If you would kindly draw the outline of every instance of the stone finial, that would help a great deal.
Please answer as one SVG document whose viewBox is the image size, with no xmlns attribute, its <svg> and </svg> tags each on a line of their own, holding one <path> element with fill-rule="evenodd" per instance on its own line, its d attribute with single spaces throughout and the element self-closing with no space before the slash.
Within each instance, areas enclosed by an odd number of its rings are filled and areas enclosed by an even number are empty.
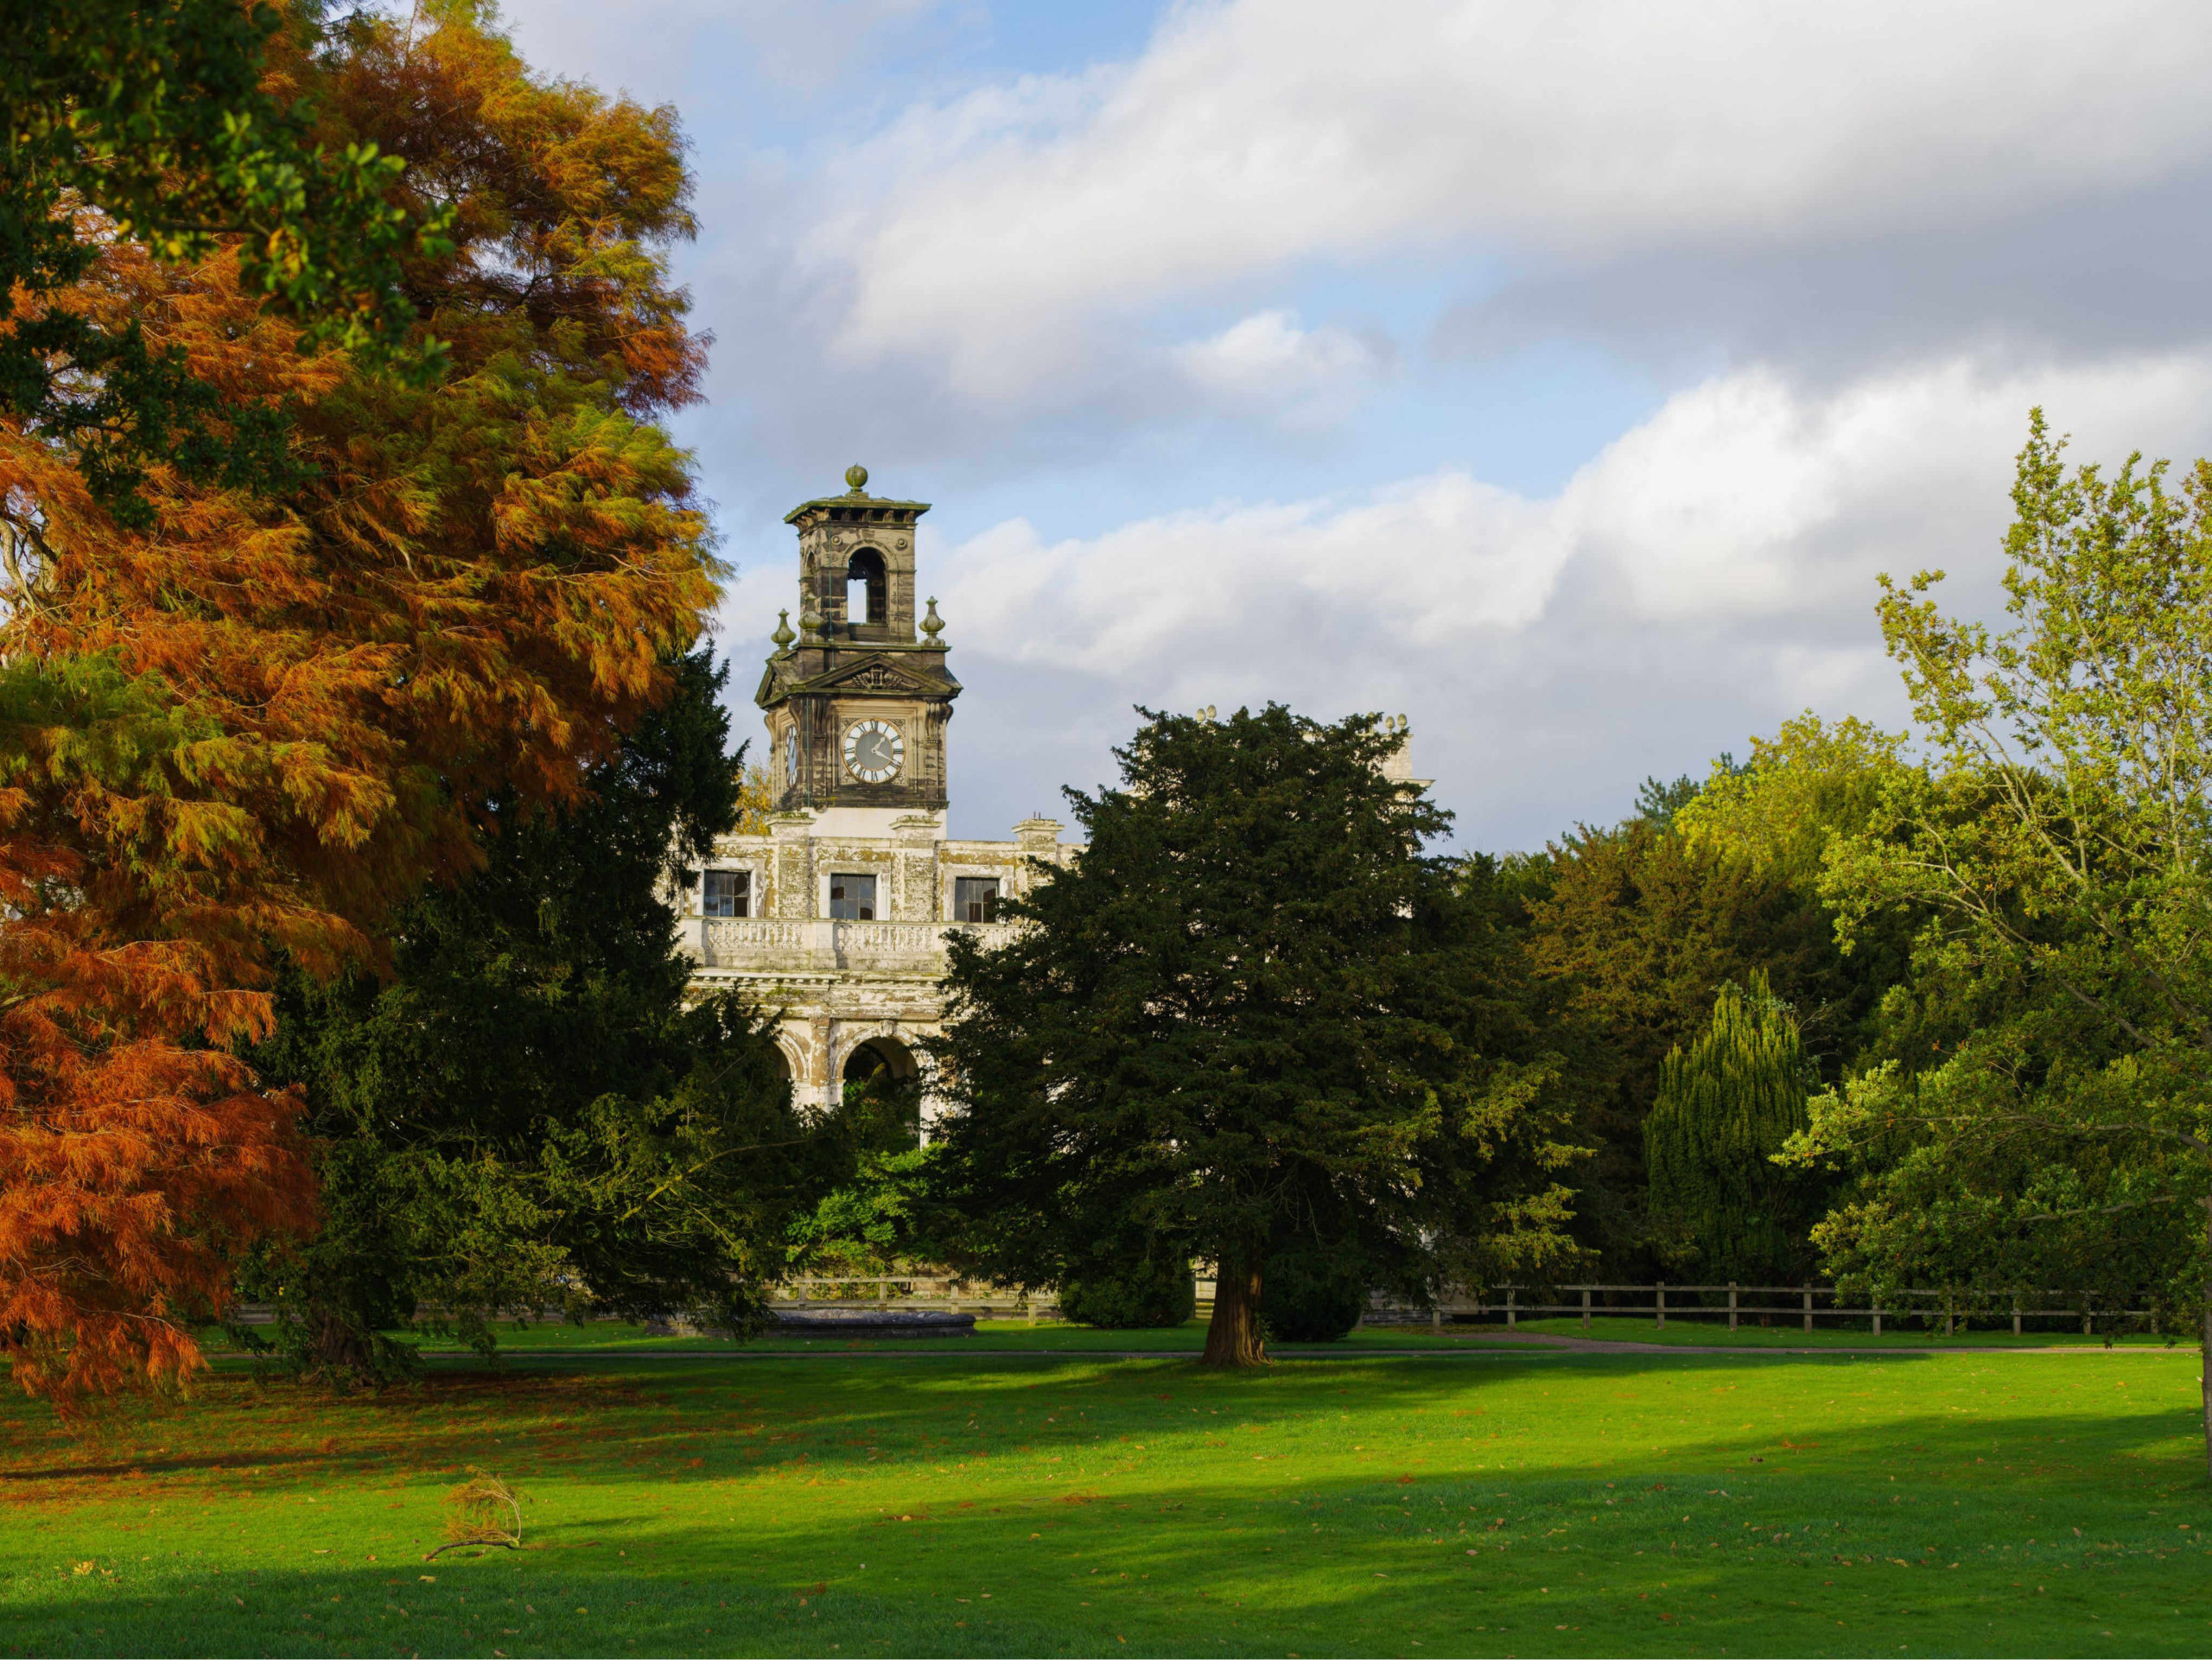
<svg viewBox="0 0 2212 1660">
<path fill-rule="evenodd" d="M 940 643 L 939 637 L 946 626 L 938 616 L 936 609 L 938 601 L 933 596 L 927 600 L 927 609 L 925 617 L 921 625 L 921 631 L 933 646 Z"/>
<path fill-rule="evenodd" d="M 807 600 L 799 620 L 799 639 L 802 644 L 818 641 L 821 636 L 823 620 L 810 595 Z"/>
<path fill-rule="evenodd" d="M 1410 785 L 1420 785 L 1427 782 L 1413 778 L 1409 737 L 1409 720 L 1404 714 L 1382 716 L 1380 734 L 1392 747 L 1382 759 L 1381 770 L 1387 779 Z"/>
<path fill-rule="evenodd" d="M 796 638 L 789 626 L 788 610 L 779 610 L 778 628 L 771 634 L 772 640 L 780 652 L 788 649 Z"/>
<path fill-rule="evenodd" d="M 861 465 L 855 463 L 847 468 L 844 476 L 851 494 L 863 495 L 869 475 L 867 468 Z"/>
</svg>

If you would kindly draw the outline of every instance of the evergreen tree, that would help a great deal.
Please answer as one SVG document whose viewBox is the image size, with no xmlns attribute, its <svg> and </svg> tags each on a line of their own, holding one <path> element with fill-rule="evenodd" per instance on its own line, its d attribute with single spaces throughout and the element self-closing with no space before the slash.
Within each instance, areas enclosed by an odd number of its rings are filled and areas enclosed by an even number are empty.
<svg viewBox="0 0 2212 1660">
<path fill-rule="evenodd" d="M 1784 1004 L 1772 995 L 1764 972 L 1754 971 L 1747 991 L 1732 983 L 1720 988 L 1707 1029 L 1686 1050 L 1676 1046 L 1662 1063 L 1657 1101 L 1644 1129 L 1654 1220 L 1694 1253 L 1698 1272 L 1709 1282 L 1770 1284 L 1791 1282 L 1807 1259 L 1808 1185 L 1803 1173 L 1777 1167 L 1772 1157 L 1808 1123 L 1808 1065 L 1796 1021 Z"/>
<path fill-rule="evenodd" d="M 780 1271 L 789 1224 L 847 1165 L 834 1127 L 810 1133 L 794 1112 L 771 1024 L 728 995 L 687 1002 L 690 960 L 677 951 L 664 883 L 671 849 L 695 858 L 737 813 L 736 770 L 723 748 L 728 717 L 715 699 L 727 672 L 710 670 L 703 651 L 683 661 L 677 691 L 594 776 L 593 798 L 572 810 L 520 814 L 487 840 L 486 868 L 454 887 L 426 894 L 403 914 L 389 983 L 359 973 L 330 985 L 289 976 L 276 1035 L 253 1057 L 262 1075 L 304 1085 L 323 1193 L 321 1230 L 263 1259 L 253 1288 L 279 1303 L 284 1341 L 307 1369 L 386 1373 L 407 1359 L 381 1332 L 429 1311 L 483 1340 L 486 1317 L 552 1307 L 646 1317 L 688 1309 L 741 1326 L 758 1307 L 758 1286 Z"/>
<path fill-rule="evenodd" d="M 1096 1262 L 1207 1259 L 1217 1271 L 1208 1364 L 1243 1365 L 1263 1359 L 1258 1325 L 1271 1255 L 1294 1248 L 1355 1262 L 1369 1284 L 1552 1269 L 1565 1250 L 1566 1193 L 1554 1179 L 1575 1151 L 1560 1144 L 1555 1062 L 1531 1042 L 1520 951 L 1497 928 L 1487 888 L 1421 849 L 1449 821 L 1424 794 L 1384 776 L 1381 765 L 1400 740 L 1366 716 L 1325 727 L 1274 705 L 1221 722 L 1154 715 L 1119 755 L 1122 782 L 1094 796 L 1068 792 L 1090 843 L 1071 868 L 1039 868 L 1039 885 L 1001 913 L 1023 925 L 1002 948 L 953 940 L 943 1072 L 946 1189 L 966 1218 L 970 1257 L 995 1277 L 1044 1285 Z"/>
<path fill-rule="evenodd" d="M 1585 829 L 1501 874 L 1525 900 L 1526 919 L 1517 925 L 1537 983 L 1547 1045 L 1564 1053 L 1579 1115 L 1573 1138 L 1595 1150 L 1577 1183 L 1578 1237 L 1599 1254 L 1605 1276 L 1642 1282 L 1665 1269 L 1662 1236 L 1649 1212 L 1645 1129 L 1669 1052 L 1692 1042 L 1710 1020 L 1714 987 L 1766 973 L 1778 994 L 1804 1010 L 1808 1046 L 1818 1046 L 1848 985 L 1830 918 L 1808 885 L 1640 815 L 1613 829 Z M 1680 809 L 1687 819 L 1703 796 Z"/>
</svg>

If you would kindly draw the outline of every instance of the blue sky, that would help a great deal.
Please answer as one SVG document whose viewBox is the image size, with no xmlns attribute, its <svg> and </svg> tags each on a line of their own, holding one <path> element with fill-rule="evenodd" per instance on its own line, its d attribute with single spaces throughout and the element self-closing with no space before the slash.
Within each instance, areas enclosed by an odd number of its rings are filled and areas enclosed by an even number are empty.
<svg viewBox="0 0 2212 1660">
<path fill-rule="evenodd" d="M 505 22 L 533 65 L 678 110 L 692 143 L 702 235 L 676 262 L 715 345 L 709 404 L 682 417 L 736 572 L 720 622 L 743 700 L 796 574 L 783 512 L 863 461 L 877 492 L 934 501 L 920 552 L 967 690 L 952 727 L 953 830 L 983 836 L 1105 776 L 1137 704 L 1184 709 L 1279 699 L 1323 718 L 1367 709 L 1409 714 L 1416 760 L 1471 849 L 1532 848 L 1573 823 L 1622 817 L 1643 776 L 1693 771 L 1803 709 L 1903 721 L 1872 614 L 1877 573 L 1942 567 L 1962 608 L 1992 606 L 2012 454 L 2037 403 L 2088 458 L 2212 449 L 2212 359 L 2202 284 L 2212 229 L 2212 35 L 2198 8 L 2152 3 L 1774 5 L 1764 0 L 1528 5 L 1525 0 L 1226 0 L 1166 6 L 916 0 L 513 0 Z"/>
</svg>

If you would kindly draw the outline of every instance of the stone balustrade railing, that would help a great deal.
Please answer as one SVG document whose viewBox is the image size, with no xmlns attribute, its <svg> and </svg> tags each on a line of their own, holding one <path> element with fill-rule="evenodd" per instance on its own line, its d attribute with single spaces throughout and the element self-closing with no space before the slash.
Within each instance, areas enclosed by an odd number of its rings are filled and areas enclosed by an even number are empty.
<svg viewBox="0 0 2212 1660">
<path fill-rule="evenodd" d="M 945 936 L 957 932 L 977 937 L 988 944 L 999 944 L 1013 933 L 1013 925 L 749 918 L 706 919 L 702 944 L 708 967 L 906 968 L 923 972 L 942 967 Z"/>
</svg>

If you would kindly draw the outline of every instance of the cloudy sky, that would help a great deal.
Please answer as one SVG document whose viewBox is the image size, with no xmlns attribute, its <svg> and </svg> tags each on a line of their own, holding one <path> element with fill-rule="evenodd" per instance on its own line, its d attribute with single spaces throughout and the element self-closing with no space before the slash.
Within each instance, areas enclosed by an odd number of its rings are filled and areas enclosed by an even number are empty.
<svg viewBox="0 0 2212 1660">
<path fill-rule="evenodd" d="M 953 830 L 983 836 L 1105 776 L 1136 703 L 1179 709 L 1281 700 L 1316 716 L 1402 710 L 1465 847 L 1531 848 L 1574 822 L 1621 817 L 1643 776 L 1692 771 L 1803 708 L 1899 721 L 1901 704 L 1871 615 L 1876 573 L 1942 566 L 1969 609 L 1991 603 L 2012 456 L 2037 403 L 2085 458 L 2211 451 L 2212 31 L 2192 4 L 1573 0 L 1249 0 L 1161 5 L 1053 0 L 508 0 L 507 22 L 533 64 L 679 109 L 694 146 L 702 233 L 679 264 L 715 345 L 709 405 L 684 417 L 737 574 L 721 622 L 741 715 L 796 569 L 784 512 L 864 461 L 874 492 L 934 501 L 920 550 L 966 690 L 953 728 Z"/>
</svg>

